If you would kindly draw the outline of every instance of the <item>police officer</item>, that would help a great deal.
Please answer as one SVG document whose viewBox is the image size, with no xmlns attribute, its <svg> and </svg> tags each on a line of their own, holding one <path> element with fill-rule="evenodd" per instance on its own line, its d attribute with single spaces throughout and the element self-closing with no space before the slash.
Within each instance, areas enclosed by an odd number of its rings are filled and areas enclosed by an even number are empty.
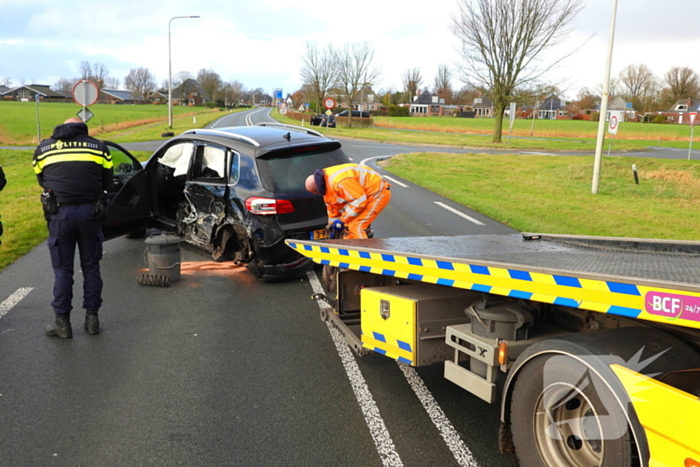
<svg viewBox="0 0 700 467">
<path fill-rule="evenodd" d="M 55 314 L 55 323 L 46 327 L 46 335 L 65 339 L 72 337 L 70 314 L 72 309 L 74 262 L 75 250 L 78 246 L 84 283 L 83 307 L 86 311 L 85 330 L 92 335 L 100 333 L 98 312 L 102 303 L 101 295 L 103 284 L 100 273 L 99 261 L 101 260 L 103 236 L 101 226 L 102 221 L 106 215 L 105 192 L 111 188 L 113 181 L 113 164 L 109 150 L 104 143 L 89 136 L 87 125 L 75 116 L 56 127 L 51 137 L 41 142 L 34 153 L 33 165 L 39 184 L 43 187 L 42 202 L 49 229 L 48 247 L 55 278 L 54 282 L 52 307 Z"/>
</svg>

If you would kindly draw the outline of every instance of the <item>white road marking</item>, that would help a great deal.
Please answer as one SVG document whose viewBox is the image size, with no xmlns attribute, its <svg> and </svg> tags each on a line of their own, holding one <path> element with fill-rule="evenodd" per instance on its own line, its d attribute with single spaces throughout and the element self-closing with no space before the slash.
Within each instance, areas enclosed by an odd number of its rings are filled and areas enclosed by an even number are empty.
<svg viewBox="0 0 700 467">
<path fill-rule="evenodd" d="M 361 161 L 360 165 L 361 165 L 366 167 L 368 161 L 376 159 L 384 159 L 392 157 L 393 156 L 387 155 L 389 156 L 376 156 L 368 158 L 365 159 Z M 408 188 L 408 185 L 398 181 L 395 179 L 385 175 L 382 175 L 382 177 L 404 188 Z"/>
<path fill-rule="evenodd" d="M 338 331 L 327 322 L 326 323 L 340 357 L 368 427 L 384 466 L 391 467 L 401 467 L 403 464 L 373 398 L 350 349 Z M 324 293 L 323 287 L 314 271 L 308 271 L 307 276 L 312 288 L 315 293 Z M 318 304 L 320 308 L 328 308 L 327 304 L 319 300 Z"/>
<path fill-rule="evenodd" d="M 460 466 L 465 467 L 479 467 L 471 452 L 462 440 L 422 380 L 413 367 L 402 363 L 397 363 L 404 374 L 408 382 L 425 409 L 427 413 L 436 427 Z"/>
<path fill-rule="evenodd" d="M 439 205 L 445 209 L 450 211 L 467 220 L 477 225 L 483 226 L 486 225 L 482 222 L 469 216 L 468 215 L 449 206 L 441 202 L 435 202 L 435 204 Z"/>
<path fill-rule="evenodd" d="M 407 185 L 392 178 L 388 176 L 384 175 L 382 177 L 390 181 L 394 184 L 398 185 L 404 188 L 408 188 L 408 185 Z"/>
<path fill-rule="evenodd" d="M 26 288 L 20 288 L 16 290 L 16 291 L 0 304 L 0 319 L 4 316 L 16 305 L 34 289 L 31 286 Z"/>
<path fill-rule="evenodd" d="M 359 164 L 366 167 L 368 161 L 376 159 L 386 159 L 391 157 L 393 156 L 386 155 L 382 156 L 376 156 L 363 159 Z"/>
</svg>

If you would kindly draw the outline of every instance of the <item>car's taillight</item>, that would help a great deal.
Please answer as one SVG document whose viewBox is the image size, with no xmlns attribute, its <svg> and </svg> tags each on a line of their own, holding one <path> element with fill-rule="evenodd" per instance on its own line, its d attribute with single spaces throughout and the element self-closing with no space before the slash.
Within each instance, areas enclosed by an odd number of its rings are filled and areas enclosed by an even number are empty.
<svg viewBox="0 0 700 467">
<path fill-rule="evenodd" d="M 281 200 L 267 198 L 253 197 L 246 199 L 245 206 L 251 213 L 261 215 L 269 215 L 284 214 L 293 212 L 294 208 L 291 202 L 287 200 Z"/>
</svg>

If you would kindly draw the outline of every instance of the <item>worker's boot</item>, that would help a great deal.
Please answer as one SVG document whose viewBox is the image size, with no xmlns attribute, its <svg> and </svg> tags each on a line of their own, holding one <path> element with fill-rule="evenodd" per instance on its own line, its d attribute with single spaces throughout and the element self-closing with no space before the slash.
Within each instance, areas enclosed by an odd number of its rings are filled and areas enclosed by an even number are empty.
<svg viewBox="0 0 700 467">
<path fill-rule="evenodd" d="M 86 310 L 86 314 L 84 327 L 87 332 L 91 335 L 95 335 L 100 332 L 98 316 L 98 310 Z"/>
<path fill-rule="evenodd" d="M 67 314 L 56 314 L 56 316 L 54 324 L 48 325 L 44 333 L 48 336 L 54 336 L 63 339 L 67 339 L 72 338 L 72 329 L 70 321 L 70 316 Z"/>
</svg>

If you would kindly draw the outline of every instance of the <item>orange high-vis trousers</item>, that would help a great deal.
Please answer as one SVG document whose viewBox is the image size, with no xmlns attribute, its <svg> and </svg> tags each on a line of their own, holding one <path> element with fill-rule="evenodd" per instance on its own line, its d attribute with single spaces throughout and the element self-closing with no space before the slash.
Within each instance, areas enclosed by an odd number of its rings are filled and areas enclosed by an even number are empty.
<svg viewBox="0 0 700 467">
<path fill-rule="evenodd" d="M 374 220 L 390 201 L 391 197 L 391 189 L 388 187 L 379 192 L 370 200 L 365 209 L 358 214 L 359 215 L 346 225 L 347 231 L 344 236 L 345 239 L 362 239 L 367 238 L 366 231 Z"/>
</svg>

